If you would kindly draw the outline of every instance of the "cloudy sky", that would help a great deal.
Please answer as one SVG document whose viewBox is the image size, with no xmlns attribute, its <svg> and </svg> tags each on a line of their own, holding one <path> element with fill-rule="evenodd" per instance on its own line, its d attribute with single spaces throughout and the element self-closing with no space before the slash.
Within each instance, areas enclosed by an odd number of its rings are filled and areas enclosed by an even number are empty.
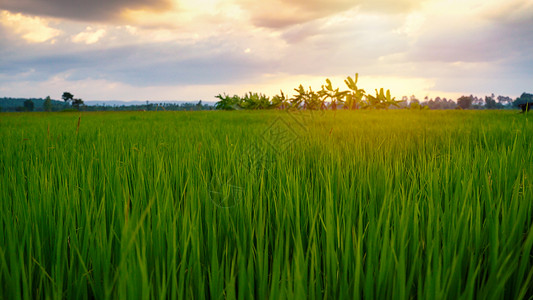
<svg viewBox="0 0 533 300">
<path fill-rule="evenodd" d="M 415 94 L 418 98 L 439 96 L 456 98 L 462 94 L 519 96 L 523 92 L 533 92 L 533 0 L 230 0 L 0 0 L 0 97 L 50 97 L 58 99 L 65 90 L 85 100 L 196 100 L 213 101 L 217 93 L 242 94 L 250 90 L 274 95 L 281 89 L 290 94 L 300 83 L 318 89 L 326 78 L 331 78 L 335 86 L 344 86 L 343 79 L 358 72 L 360 85 L 368 91 L 383 87 L 391 89 L 392 94 L 398 97 Z"/>
</svg>

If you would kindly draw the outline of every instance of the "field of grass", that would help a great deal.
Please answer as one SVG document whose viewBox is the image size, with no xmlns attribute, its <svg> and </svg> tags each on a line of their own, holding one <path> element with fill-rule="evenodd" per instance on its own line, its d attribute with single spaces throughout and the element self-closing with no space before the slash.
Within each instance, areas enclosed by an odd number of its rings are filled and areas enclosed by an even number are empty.
<svg viewBox="0 0 533 300">
<path fill-rule="evenodd" d="M 192 112 L 58 113 L 0 114 L 0 299 L 226 299 L 385 298 L 408 299 L 527 299 L 533 297 L 533 124 L 527 115 L 509 111 L 390 111 L 284 112 L 280 111 Z"/>
</svg>

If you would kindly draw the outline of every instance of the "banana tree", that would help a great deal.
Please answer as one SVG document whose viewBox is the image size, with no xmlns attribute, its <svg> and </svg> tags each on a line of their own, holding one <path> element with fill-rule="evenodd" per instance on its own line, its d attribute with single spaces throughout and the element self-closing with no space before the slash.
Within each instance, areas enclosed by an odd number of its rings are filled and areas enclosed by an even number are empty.
<svg viewBox="0 0 533 300">
<path fill-rule="evenodd" d="M 309 92 L 307 93 L 307 97 L 304 98 L 304 101 L 306 101 L 305 105 L 308 110 L 319 110 L 323 108 L 324 106 L 324 98 L 318 93 L 313 91 L 311 87 L 309 87 Z"/>
<path fill-rule="evenodd" d="M 248 92 L 250 93 L 244 95 L 240 104 L 240 107 L 244 109 L 257 109 L 258 107 L 258 99 L 257 95 L 252 94 L 252 92 Z"/>
<path fill-rule="evenodd" d="M 272 98 L 271 105 L 272 108 L 281 109 L 288 108 L 289 106 L 289 98 L 288 100 L 282 90 L 280 90 L 280 95 L 276 95 Z"/>
<path fill-rule="evenodd" d="M 339 91 L 339 88 L 335 89 L 333 89 L 330 79 L 326 79 L 326 85 L 322 85 L 322 90 L 318 92 L 318 93 L 323 100 L 323 102 L 321 108 L 326 108 L 325 103 L 324 105 L 325 100 L 330 99 L 330 106 L 332 110 L 336 110 L 338 104 L 342 104 L 344 101 L 344 99 L 349 92 L 347 91 Z"/>
<path fill-rule="evenodd" d="M 358 77 L 358 73 L 356 73 L 353 79 L 349 75 L 345 81 L 345 82 L 349 90 L 345 92 L 345 98 L 344 109 L 353 109 L 351 110 L 357 109 L 361 107 L 363 103 L 363 98 L 365 95 L 365 90 L 357 88 Z"/>
<path fill-rule="evenodd" d="M 268 109 L 270 106 L 270 102 L 269 97 L 268 97 L 263 94 L 261 94 L 249 92 L 242 99 L 241 104 L 240 102 L 240 107 L 244 109 L 249 109 L 253 110 L 262 109 Z"/>
<path fill-rule="evenodd" d="M 223 95 L 219 94 L 215 97 L 221 100 L 215 103 L 215 109 L 220 110 L 235 110 L 238 106 L 240 103 L 240 99 L 236 94 L 232 97 L 226 94 Z"/>
<path fill-rule="evenodd" d="M 368 107 L 370 108 L 383 109 L 388 109 L 390 105 L 394 106 L 399 107 L 399 103 L 403 102 L 401 101 L 395 100 L 395 97 L 391 97 L 391 95 L 390 90 L 387 90 L 385 94 L 383 88 L 382 88 L 378 91 L 376 88 L 376 96 L 368 95 L 367 96 Z"/>
<path fill-rule="evenodd" d="M 272 104 L 271 105 L 270 97 L 269 97 L 264 94 L 259 94 L 259 104 L 261 109 L 267 109 L 271 108 Z"/>
<path fill-rule="evenodd" d="M 296 95 L 292 95 L 294 96 L 290 99 L 290 108 L 299 109 L 303 102 L 304 104 L 304 110 L 306 101 L 304 101 L 307 97 L 308 96 L 307 93 L 302 85 L 300 83 L 300 85 L 297 89 L 293 89 L 298 93 Z"/>
</svg>

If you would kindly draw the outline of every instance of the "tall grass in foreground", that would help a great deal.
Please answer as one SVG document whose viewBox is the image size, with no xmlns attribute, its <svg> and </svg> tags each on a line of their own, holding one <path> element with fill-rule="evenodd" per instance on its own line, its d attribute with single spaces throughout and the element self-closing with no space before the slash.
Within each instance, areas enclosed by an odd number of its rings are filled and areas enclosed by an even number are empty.
<svg viewBox="0 0 533 300">
<path fill-rule="evenodd" d="M 524 299 L 533 297 L 533 127 L 527 116 L 511 112 L 423 111 L 340 111 L 316 115 L 299 125 L 285 112 L 85 113 L 78 127 L 79 114 L 0 114 L 0 299 L 182 299 L 187 298 L 238 299 L 368 298 Z M 283 147 L 269 144 L 269 128 L 288 125 L 291 130 L 284 133 L 291 138 Z"/>
</svg>

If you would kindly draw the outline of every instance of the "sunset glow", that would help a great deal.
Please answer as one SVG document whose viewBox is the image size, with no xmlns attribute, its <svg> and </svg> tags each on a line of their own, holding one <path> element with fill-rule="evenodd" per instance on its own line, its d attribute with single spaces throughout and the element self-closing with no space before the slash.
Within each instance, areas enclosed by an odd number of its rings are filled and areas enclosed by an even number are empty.
<svg viewBox="0 0 533 300">
<path fill-rule="evenodd" d="M 289 93 L 301 83 L 319 88 L 325 78 L 330 78 L 340 86 L 344 77 L 359 73 L 362 87 L 370 91 L 385 86 L 397 97 L 415 95 L 420 98 L 427 96 L 456 97 L 462 94 L 488 95 L 492 93 L 513 96 L 529 91 L 533 82 L 533 1 L 460 1 L 380 0 L 291 1 L 277 0 L 260 1 L 240 0 L 165 1 L 160 0 L 106 1 L 87 2 L 54 0 L 38 1 L 5 0 L 0 5 L 0 56 L 0 97 L 59 97 L 64 90 L 70 90 L 87 100 L 212 100 L 217 93 L 241 94 L 250 90 L 272 94 L 283 90 Z"/>
</svg>

